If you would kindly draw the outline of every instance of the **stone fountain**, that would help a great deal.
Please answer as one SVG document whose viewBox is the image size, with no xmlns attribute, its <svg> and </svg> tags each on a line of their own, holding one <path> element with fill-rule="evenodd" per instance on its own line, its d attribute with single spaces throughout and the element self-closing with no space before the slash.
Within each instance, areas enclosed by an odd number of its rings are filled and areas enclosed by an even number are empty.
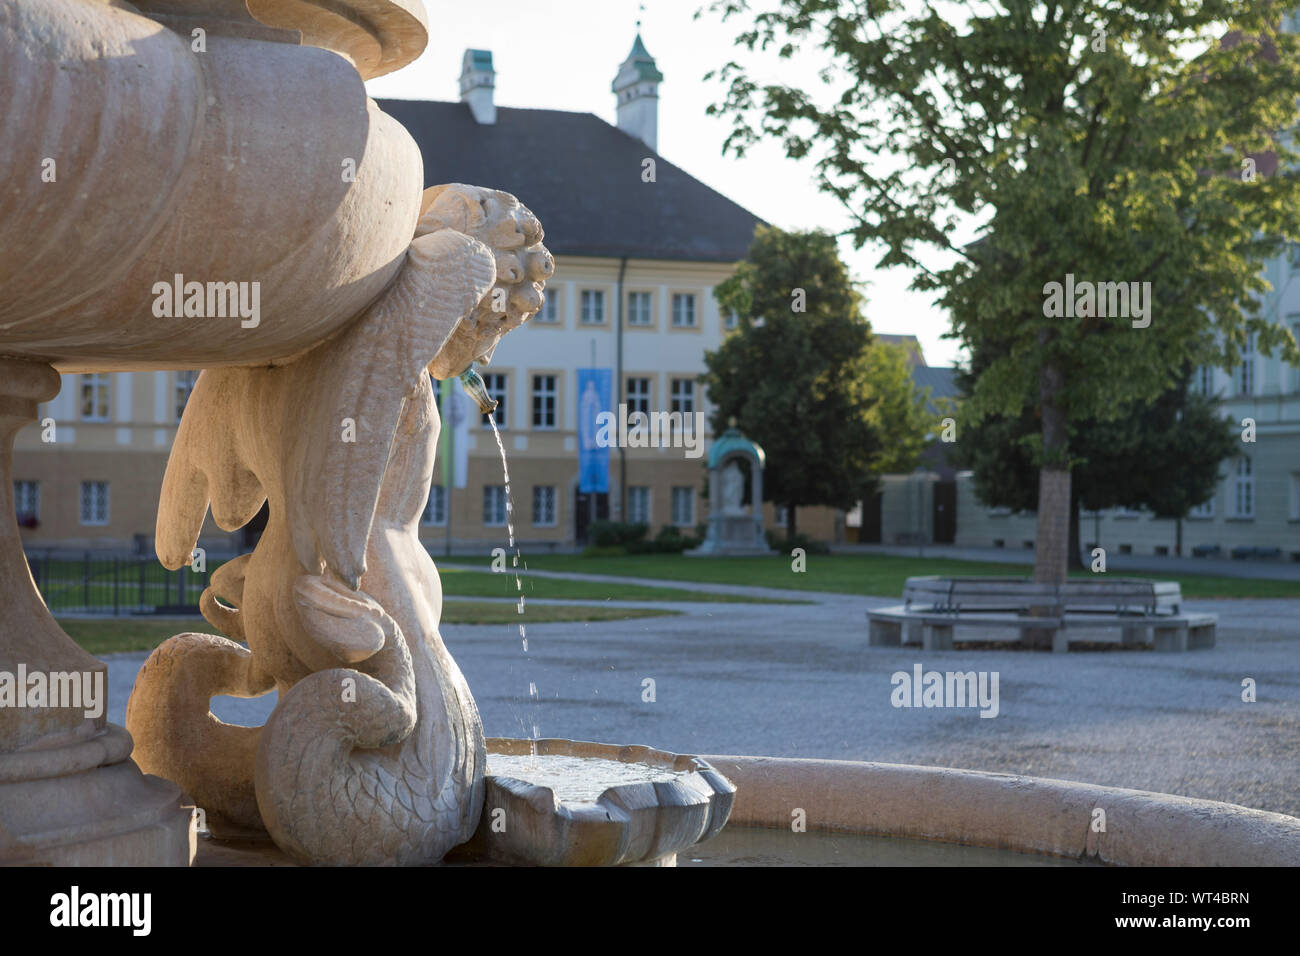
<svg viewBox="0 0 1300 956">
<path fill-rule="evenodd" d="M 167 465 L 157 523 L 158 558 L 171 569 L 187 563 L 207 513 L 225 530 L 239 529 L 268 501 L 271 519 L 255 550 L 219 568 L 201 602 L 211 633 L 179 633 L 160 646 L 140 671 L 123 730 L 72 697 L 0 701 L 0 863 L 72 865 L 188 865 L 195 855 L 197 806 L 215 838 L 268 841 L 298 863 L 421 865 L 446 857 L 541 864 L 663 864 L 728 823 L 789 830 L 792 813 L 813 829 L 941 841 L 1126 863 L 1300 863 L 1300 821 L 1223 804 L 1000 775 L 846 762 L 679 756 L 643 747 L 486 739 L 470 690 L 440 638 L 441 591 L 435 567 L 416 536 L 441 426 L 429 379 L 463 374 L 538 310 L 553 267 L 538 220 L 511 194 L 457 183 L 424 189 L 420 153 L 404 129 L 367 98 L 363 82 L 412 62 L 428 41 L 422 0 L 0 0 L 0 87 L 8 93 L 6 134 L 0 146 L 0 600 L 0 689 L 17 674 L 41 674 L 43 691 L 102 687 L 105 666 L 68 639 L 41 601 L 22 553 L 12 498 L 12 438 L 59 389 L 58 373 L 202 368 Z M 227 726 L 209 712 L 213 695 L 256 696 L 277 690 L 279 702 L 264 728 Z M 1088 834 L 1089 813 L 1104 800 L 1117 809 L 1110 834 Z M 734 473 L 714 490 L 739 510 Z"/>
<path fill-rule="evenodd" d="M 486 742 L 474 699 L 438 633 L 442 588 L 416 531 L 431 481 L 440 423 L 431 384 L 489 360 L 498 339 L 536 314 L 554 265 L 537 218 L 509 193 L 457 183 L 424 189 L 420 153 L 406 131 L 367 99 L 363 82 L 413 61 L 428 40 L 422 0 L 137 0 L 134 6 L 86 0 L 11 0 L 0 6 L 0 80 L 26 112 L 0 150 L 7 183 L 0 224 L 0 417 L 5 429 L 0 580 L 11 612 L 0 626 L 5 671 L 103 675 L 104 665 L 77 648 L 49 617 L 25 565 L 10 498 L 12 437 L 58 389 L 59 372 L 202 368 L 169 457 L 157 520 L 158 559 L 172 570 L 188 563 L 208 512 L 222 529 L 237 530 L 267 502 L 271 519 L 255 550 L 217 569 L 200 605 L 213 633 L 178 633 L 152 653 L 136 681 L 124 731 L 69 707 L 0 710 L 0 858 L 31 863 L 189 863 L 193 853 L 190 799 L 216 836 L 272 840 L 296 861 L 321 864 L 428 864 L 475 835 L 484 809 Z M 722 827 L 733 790 L 704 764 L 687 762 L 664 792 L 700 807 L 679 838 L 627 849 L 611 862 L 664 858 Z M 264 728 L 230 727 L 210 714 L 212 695 L 258 696 L 275 690 L 280 700 Z M 625 823 L 656 832 L 654 785 Z"/>
</svg>

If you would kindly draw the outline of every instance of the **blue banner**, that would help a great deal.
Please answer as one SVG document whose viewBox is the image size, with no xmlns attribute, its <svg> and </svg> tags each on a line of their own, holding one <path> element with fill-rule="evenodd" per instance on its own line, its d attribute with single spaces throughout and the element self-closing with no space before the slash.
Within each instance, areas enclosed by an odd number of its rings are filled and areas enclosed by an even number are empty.
<svg viewBox="0 0 1300 956">
<path fill-rule="evenodd" d="M 611 400 L 612 374 L 610 369 L 594 368 L 577 368 L 579 462 L 580 476 L 579 491 L 583 493 L 607 493 L 609 489 L 609 448 L 607 442 L 598 441 L 598 435 L 601 431 L 601 412 L 607 413 L 605 421 L 612 417 Z"/>
</svg>

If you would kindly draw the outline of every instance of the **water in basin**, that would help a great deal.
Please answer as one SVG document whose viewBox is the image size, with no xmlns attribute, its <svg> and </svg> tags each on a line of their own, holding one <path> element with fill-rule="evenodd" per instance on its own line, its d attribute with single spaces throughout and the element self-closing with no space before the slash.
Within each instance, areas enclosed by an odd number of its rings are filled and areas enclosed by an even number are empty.
<svg viewBox="0 0 1300 956">
<path fill-rule="evenodd" d="M 558 799 L 567 804 L 594 804 L 603 792 L 613 786 L 651 782 L 667 782 L 683 776 L 692 771 L 677 771 L 634 762 L 626 762 L 601 758 L 553 754 L 531 755 L 508 755 L 488 753 L 488 775 L 509 777 L 552 789 Z"/>
</svg>

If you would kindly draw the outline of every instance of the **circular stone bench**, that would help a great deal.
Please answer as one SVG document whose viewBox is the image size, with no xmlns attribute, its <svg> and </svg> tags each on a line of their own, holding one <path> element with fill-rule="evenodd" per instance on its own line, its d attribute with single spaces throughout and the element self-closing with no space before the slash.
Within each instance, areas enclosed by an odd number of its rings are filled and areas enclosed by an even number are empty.
<svg viewBox="0 0 1300 956">
<path fill-rule="evenodd" d="M 1023 577 L 909 577 L 904 585 L 904 604 L 867 612 L 870 646 L 918 644 L 925 650 L 952 649 L 954 627 L 1014 629 L 1022 643 L 1048 643 L 1057 652 L 1068 651 L 1072 629 L 1114 628 L 1120 631 L 1120 644 L 1130 647 L 1150 643 L 1157 651 L 1181 651 L 1214 647 L 1217 616 L 1181 613 L 1182 598 L 1179 583 L 1139 579 L 1071 580 L 1061 585 L 1038 583 Z"/>
</svg>

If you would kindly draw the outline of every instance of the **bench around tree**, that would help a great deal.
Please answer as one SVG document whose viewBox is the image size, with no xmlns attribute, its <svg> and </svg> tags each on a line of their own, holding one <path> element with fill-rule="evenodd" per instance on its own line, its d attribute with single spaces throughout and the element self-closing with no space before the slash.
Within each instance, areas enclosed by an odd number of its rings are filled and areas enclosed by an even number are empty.
<svg viewBox="0 0 1300 956">
<path fill-rule="evenodd" d="M 1020 578 L 993 577 L 949 578 L 927 576 L 907 578 L 903 604 L 868 612 L 870 645 L 920 644 L 926 650 L 952 648 L 953 627 L 990 627 L 1016 630 L 1022 643 L 1050 644 L 1054 651 L 1067 651 L 1072 628 L 1120 628 L 1122 645 L 1153 644 L 1157 651 L 1176 651 L 1214 647 L 1216 615 L 1181 613 L 1181 589 L 1177 583 L 1140 579 L 1070 580 L 1063 585 L 1043 584 Z"/>
</svg>

